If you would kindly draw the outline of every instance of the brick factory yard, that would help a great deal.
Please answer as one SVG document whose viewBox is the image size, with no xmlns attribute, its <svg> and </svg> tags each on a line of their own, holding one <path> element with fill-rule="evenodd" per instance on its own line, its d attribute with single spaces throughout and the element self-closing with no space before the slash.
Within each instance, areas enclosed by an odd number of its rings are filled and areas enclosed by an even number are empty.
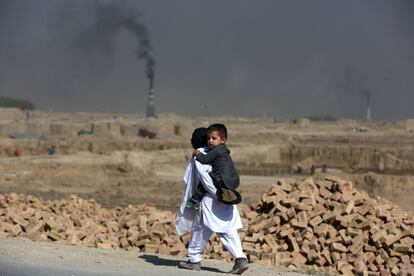
<svg viewBox="0 0 414 276">
<path fill-rule="evenodd" d="M 306 119 L 286 121 L 279 121 L 271 119 L 223 118 L 189 118 L 163 113 L 158 119 L 147 119 L 136 115 L 120 114 L 59 113 L 33 112 L 29 114 L 1 109 L 3 120 L 0 124 L 0 194 L 18 193 L 40 197 L 46 200 L 59 200 L 75 194 L 84 199 L 92 199 L 106 208 L 126 208 L 130 205 L 150 204 L 156 208 L 174 213 L 180 201 L 183 189 L 183 171 L 191 155 L 190 136 L 194 128 L 216 122 L 223 122 L 228 128 L 231 154 L 241 175 L 241 193 L 246 206 L 263 206 L 263 201 L 278 179 L 282 178 L 289 183 L 301 183 L 309 177 L 313 166 L 312 178 L 316 181 L 322 181 L 328 176 L 346 180 L 352 183 L 354 188 L 364 192 L 373 199 L 378 196 L 397 204 L 409 214 L 413 212 L 412 197 L 414 190 L 414 151 L 411 121 L 401 121 L 391 122 L 344 120 L 321 122 L 310 121 Z M 137 135 L 141 128 L 157 134 L 153 139 Z M 346 250 L 341 245 L 337 245 L 336 251 Z M 47 154 L 53 145 L 56 153 Z M 258 261 L 263 260 L 259 254 Z"/>
</svg>

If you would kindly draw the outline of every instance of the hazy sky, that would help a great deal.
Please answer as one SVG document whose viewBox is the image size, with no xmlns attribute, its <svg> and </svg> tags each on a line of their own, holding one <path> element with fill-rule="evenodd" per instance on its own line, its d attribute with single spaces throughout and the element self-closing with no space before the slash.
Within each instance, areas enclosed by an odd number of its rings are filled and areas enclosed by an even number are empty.
<svg viewBox="0 0 414 276">
<path fill-rule="evenodd" d="M 157 112 L 172 112 L 184 115 L 201 115 L 207 112 L 200 107 L 205 104 L 214 115 L 224 115 L 285 118 L 309 115 L 328 115 L 336 117 L 365 118 L 367 98 L 369 93 L 373 119 L 395 119 L 414 118 L 414 1 L 362 0 L 262 0 L 258 1 L 234 0 L 187 0 L 107 1 L 69 0 L 0 0 L 0 95 L 30 99 L 40 110 L 67 111 L 93 111 L 145 113 L 148 89 L 144 60 L 138 60 L 135 53 L 142 38 L 118 24 L 120 18 L 132 16 L 147 27 L 155 61 L 155 92 Z"/>
</svg>

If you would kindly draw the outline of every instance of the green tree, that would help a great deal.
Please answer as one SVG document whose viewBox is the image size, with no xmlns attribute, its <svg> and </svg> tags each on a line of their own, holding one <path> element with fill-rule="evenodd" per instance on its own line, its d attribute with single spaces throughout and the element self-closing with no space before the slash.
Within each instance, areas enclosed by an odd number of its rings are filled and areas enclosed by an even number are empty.
<svg viewBox="0 0 414 276">
<path fill-rule="evenodd" d="M 12 107 L 19 108 L 22 110 L 34 110 L 35 108 L 35 104 L 30 101 L 16 98 L 8 97 L 0 97 L 0 107 Z"/>
</svg>

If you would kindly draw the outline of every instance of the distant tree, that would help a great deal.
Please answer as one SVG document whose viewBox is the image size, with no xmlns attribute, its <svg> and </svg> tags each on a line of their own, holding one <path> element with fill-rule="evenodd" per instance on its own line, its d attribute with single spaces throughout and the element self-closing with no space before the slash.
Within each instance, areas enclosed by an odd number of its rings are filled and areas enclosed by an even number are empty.
<svg viewBox="0 0 414 276">
<path fill-rule="evenodd" d="M 34 110 L 35 108 L 35 107 L 34 103 L 30 102 L 31 101 L 16 98 L 8 97 L 0 97 L 0 107 L 13 107 L 18 108 L 22 110 Z"/>
<path fill-rule="evenodd" d="M 329 115 L 311 115 L 306 117 L 311 121 L 334 121 L 338 120 L 334 117 Z"/>
</svg>

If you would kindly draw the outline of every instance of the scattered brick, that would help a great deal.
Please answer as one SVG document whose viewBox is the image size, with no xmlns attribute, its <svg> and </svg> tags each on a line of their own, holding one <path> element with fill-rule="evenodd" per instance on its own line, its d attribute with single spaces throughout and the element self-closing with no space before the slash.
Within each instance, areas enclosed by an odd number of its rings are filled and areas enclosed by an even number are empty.
<svg viewBox="0 0 414 276">
<path fill-rule="evenodd" d="M 398 206 L 379 198 L 374 199 L 354 188 L 351 182 L 329 175 L 325 180 L 315 181 L 311 178 L 299 181 L 278 180 L 260 201 L 250 206 L 238 205 L 244 225 L 241 235 L 245 252 L 251 262 L 259 262 L 270 265 L 327 270 L 334 266 L 340 275 L 408 275 L 413 272 L 414 258 L 414 217 L 403 211 Z M 26 236 L 34 240 L 44 240 L 111 249 L 135 250 L 139 252 L 158 253 L 166 255 L 185 256 L 190 235 L 183 236 L 181 242 L 175 231 L 175 213 L 158 210 L 152 205 L 130 205 L 125 208 L 104 209 L 93 200 L 86 200 L 74 195 L 61 200 L 47 201 L 32 196 L 13 194 L 0 195 L 0 227 L 0 238 L 19 236 Z M 216 235 L 209 241 L 206 251 L 206 257 L 230 260 L 231 256 L 223 247 Z"/>
</svg>

